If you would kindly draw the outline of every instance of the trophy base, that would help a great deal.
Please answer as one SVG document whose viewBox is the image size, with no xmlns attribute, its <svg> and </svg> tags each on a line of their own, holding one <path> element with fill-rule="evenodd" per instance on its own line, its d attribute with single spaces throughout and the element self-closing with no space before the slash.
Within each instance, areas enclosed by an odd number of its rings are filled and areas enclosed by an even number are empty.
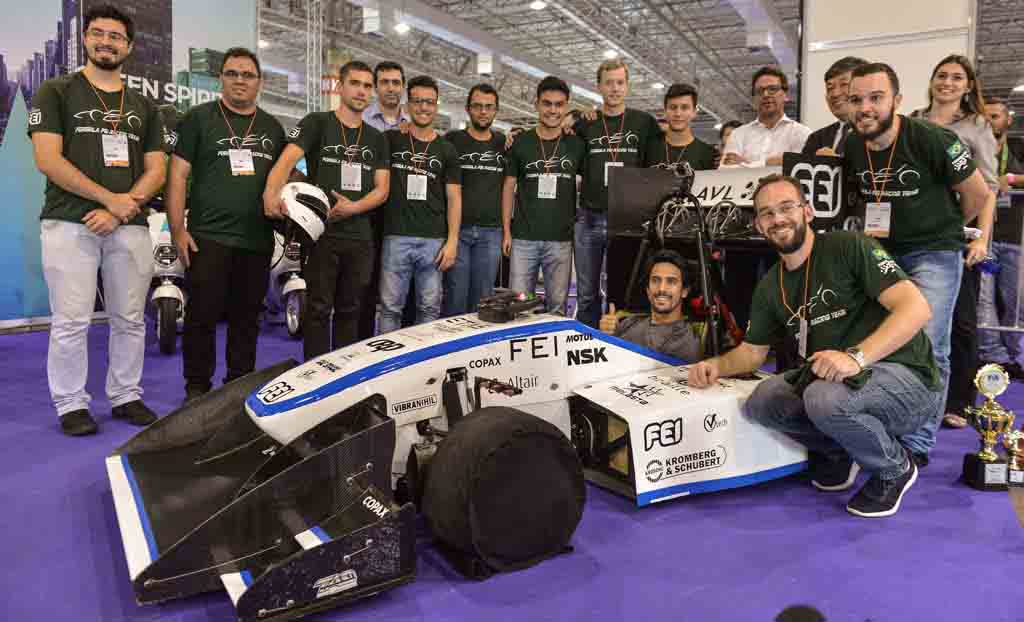
<svg viewBox="0 0 1024 622">
<path fill-rule="evenodd" d="M 976 454 L 971 453 L 964 455 L 961 480 L 965 483 L 976 490 L 987 491 L 1007 491 L 1007 464 L 1005 460 L 999 460 L 992 462 L 987 462 L 980 459 Z"/>
</svg>

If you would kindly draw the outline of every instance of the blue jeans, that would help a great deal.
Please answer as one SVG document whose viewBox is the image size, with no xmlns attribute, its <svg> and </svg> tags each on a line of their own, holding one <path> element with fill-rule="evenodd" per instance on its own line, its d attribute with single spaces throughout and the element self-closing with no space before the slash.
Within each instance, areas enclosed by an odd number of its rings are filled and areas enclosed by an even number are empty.
<svg viewBox="0 0 1024 622">
<path fill-rule="evenodd" d="M 776 375 L 761 382 L 745 403 L 744 410 L 746 416 L 760 425 L 783 432 L 812 451 L 828 456 L 838 456 L 843 450 L 866 471 L 877 474 L 885 480 L 901 476 L 906 470 L 907 456 L 897 437 L 916 430 L 942 406 L 941 392 L 929 390 L 909 368 L 901 364 L 882 362 L 871 366 L 872 376 L 860 390 L 854 390 L 841 383 L 819 380 L 812 382 L 800 397 L 782 375 Z"/>
<path fill-rule="evenodd" d="M 538 270 L 543 269 L 544 287 L 547 312 L 565 315 L 572 261 L 572 243 L 567 241 L 538 241 L 513 239 L 510 263 L 510 288 L 515 291 L 534 293 L 536 286 Z"/>
<path fill-rule="evenodd" d="M 961 251 L 921 251 L 899 256 L 894 259 L 919 288 L 931 307 L 932 318 L 923 329 L 931 342 L 936 363 L 940 372 L 942 400 L 935 406 L 935 411 L 923 424 L 920 429 L 901 437 L 901 442 L 914 453 L 927 454 L 935 444 L 935 434 L 941 421 L 950 372 L 950 338 L 954 308 L 959 292 L 964 266 Z"/>
<path fill-rule="evenodd" d="M 411 281 L 415 278 L 417 299 L 416 324 L 439 319 L 442 295 L 442 280 L 440 271 L 436 268 L 435 259 L 444 242 L 442 239 L 390 235 L 384 237 L 382 248 L 380 291 L 381 314 L 379 326 L 380 333 L 390 332 L 401 328 L 402 315 Z"/>
<path fill-rule="evenodd" d="M 443 316 L 459 315 L 476 311 L 479 299 L 492 295 L 500 257 L 502 233 L 500 228 L 471 226 L 461 229 L 459 236 L 458 253 L 455 265 L 444 274 L 445 291 Z"/>
<path fill-rule="evenodd" d="M 1004 242 L 993 242 L 990 252 L 1001 269 L 997 274 L 982 273 L 981 289 L 978 305 L 978 324 L 1010 326 L 1024 319 L 1024 308 L 1019 318 L 1015 318 L 1021 275 L 1018 264 L 1021 253 L 1021 245 Z M 978 350 L 979 360 L 1004 364 L 1016 361 L 1021 352 L 1020 345 L 1021 334 L 1013 331 L 999 331 L 979 329 L 978 342 Z M 1002 304 L 1001 314 L 997 305 L 997 298 Z"/>
<path fill-rule="evenodd" d="M 575 225 L 575 246 L 577 281 L 577 319 L 590 326 L 596 328 L 602 313 L 601 286 L 601 278 L 607 243 L 607 214 L 579 208 Z"/>
</svg>

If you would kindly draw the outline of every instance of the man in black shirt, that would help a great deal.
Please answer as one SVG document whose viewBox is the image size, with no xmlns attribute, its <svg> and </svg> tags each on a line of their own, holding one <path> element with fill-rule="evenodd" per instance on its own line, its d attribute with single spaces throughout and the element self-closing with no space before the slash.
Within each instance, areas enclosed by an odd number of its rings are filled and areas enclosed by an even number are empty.
<svg viewBox="0 0 1024 622">
<path fill-rule="evenodd" d="M 492 294 L 500 257 L 501 231 L 499 225 L 505 158 L 505 135 L 490 128 L 500 107 L 498 93 L 490 84 L 482 83 L 471 88 L 465 108 L 471 120 L 467 129 L 450 131 L 445 137 L 458 150 L 464 199 L 456 262 L 445 275 L 444 316 L 450 316 L 476 311 L 478 300 Z"/>
<path fill-rule="evenodd" d="M 838 121 L 810 134 L 803 148 L 804 155 L 819 155 L 842 156 L 844 152 L 846 139 L 852 129 L 849 117 L 848 95 L 853 70 L 860 66 L 867 64 L 866 60 L 856 57 L 845 57 L 832 64 L 825 74 L 824 78 L 826 90 L 825 95 L 827 105 Z"/>
<path fill-rule="evenodd" d="M 698 112 L 698 94 L 696 88 L 688 84 L 676 83 L 667 90 L 664 99 L 665 116 L 668 128 L 662 141 L 648 140 L 644 161 L 647 167 L 675 170 L 676 166 L 686 160 L 694 170 L 707 170 L 715 168 L 715 152 L 713 147 L 694 136 L 690 123 Z"/>
</svg>

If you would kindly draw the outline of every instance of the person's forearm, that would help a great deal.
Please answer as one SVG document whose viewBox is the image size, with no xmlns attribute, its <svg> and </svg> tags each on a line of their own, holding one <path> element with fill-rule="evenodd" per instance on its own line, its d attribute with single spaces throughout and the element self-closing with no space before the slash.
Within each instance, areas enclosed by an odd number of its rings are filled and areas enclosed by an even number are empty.
<svg viewBox="0 0 1024 622">
<path fill-rule="evenodd" d="M 511 225 L 514 199 L 515 183 L 513 180 L 511 184 L 506 182 L 504 186 L 502 196 L 502 219 L 503 233 L 511 235 Z"/>
<path fill-rule="evenodd" d="M 866 366 L 883 359 L 902 347 L 914 337 L 927 323 L 931 316 L 931 310 L 922 297 L 921 301 L 890 313 L 876 329 L 856 347 L 864 353 Z"/>
<path fill-rule="evenodd" d="M 185 198 L 187 182 L 187 175 L 178 174 L 174 169 L 175 164 L 172 164 L 172 171 L 167 182 L 166 198 L 165 207 L 169 227 L 173 235 L 185 231 L 185 220 L 184 216 L 186 199 Z"/>
<path fill-rule="evenodd" d="M 994 210 L 995 197 L 990 191 L 983 195 L 979 192 L 961 193 L 960 198 L 961 208 L 965 223 L 970 223 L 981 214 L 988 202 L 991 201 Z M 988 186 L 985 186 L 986 191 Z"/>
<path fill-rule="evenodd" d="M 151 166 L 147 161 L 147 166 L 142 176 L 133 184 L 130 194 L 136 195 L 140 195 L 144 198 L 140 201 L 140 205 L 147 201 L 160 191 L 164 184 L 166 179 L 166 158 L 161 154 L 159 164 L 154 163 Z"/>
<path fill-rule="evenodd" d="M 717 365 L 719 376 L 723 377 L 747 374 L 757 370 L 764 361 L 764 357 L 741 344 L 741 345 L 722 355 L 710 359 Z"/>
<path fill-rule="evenodd" d="M 995 194 L 990 192 L 978 214 L 977 218 L 976 227 L 982 231 L 982 236 L 987 242 L 991 242 L 992 238 L 992 230 L 994 222 L 996 199 Z"/>
<path fill-rule="evenodd" d="M 272 169 L 268 176 L 264 192 L 264 197 L 270 197 L 275 198 L 280 197 L 282 189 L 288 180 L 291 169 L 291 167 L 284 165 L 283 159 L 279 159 Z"/>
<path fill-rule="evenodd" d="M 378 186 L 372 191 L 362 198 L 357 201 L 351 203 L 351 208 L 352 214 L 361 214 L 372 210 L 378 207 L 385 202 L 388 196 L 388 186 Z"/>
<path fill-rule="evenodd" d="M 458 189 L 450 189 L 448 192 L 447 213 L 448 233 L 447 242 L 458 241 L 461 224 L 461 206 L 462 200 L 461 187 Z"/>
<path fill-rule="evenodd" d="M 40 170 L 50 181 L 66 191 L 89 200 L 106 205 L 113 193 L 92 180 L 83 173 L 62 155 L 52 161 Z"/>
</svg>

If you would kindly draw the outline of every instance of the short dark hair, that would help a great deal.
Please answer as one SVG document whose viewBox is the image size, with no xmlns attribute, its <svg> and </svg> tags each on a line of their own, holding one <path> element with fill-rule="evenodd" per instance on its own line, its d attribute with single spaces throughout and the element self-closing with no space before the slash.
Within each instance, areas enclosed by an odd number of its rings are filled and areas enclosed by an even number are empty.
<svg viewBox="0 0 1024 622">
<path fill-rule="evenodd" d="M 730 120 L 730 121 L 723 123 L 719 131 L 719 139 L 722 139 L 726 130 L 732 128 L 734 129 L 743 125 L 739 120 Z"/>
<path fill-rule="evenodd" d="M 802 201 L 807 200 L 804 188 L 800 181 L 793 177 L 777 173 L 773 173 L 758 180 L 758 184 L 751 197 L 751 200 L 755 208 L 757 207 L 756 200 L 761 190 L 770 185 L 778 183 L 787 183 L 793 187 L 799 195 Z"/>
<path fill-rule="evenodd" d="M 130 42 L 134 40 L 135 30 L 133 20 L 127 15 L 117 8 L 109 4 L 103 4 L 91 8 L 83 17 L 83 33 L 89 29 L 91 22 L 97 19 L 111 19 L 121 22 L 125 28 L 127 38 Z"/>
<path fill-rule="evenodd" d="M 681 276 L 681 281 L 685 286 L 686 278 L 686 263 L 681 254 L 673 250 L 667 249 L 662 249 L 655 252 L 646 260 L 644 273 L 645 275 L 645 290 L 649 283 L 651 273 L 655 265 L 661 263 L 669 263 L 675 266 L 679 269 Z"/>
<path fill-rule="evenodd" d="M 754 74 L 751 80 L 751 95 L 756 95 L 754 91 L 757 80 L 764 76 L 772 76 L 777 77 L 780 81 L 783 91 L 788 92 L 788 79 L 785 73 L 779 68 L 775 66 L 764 66 L 757 70 Z"/>
<path fill-rule="evenodd" d="M 899 79 L 895 71 L 890 65 L 880 62 L 875 62 L 862 65 L 854 69 L 852 75 L 853 78 L 863 77 L 879 73 L 884 73 L 887 75 L 895 95 L 900 93 Z"/>
<path fill-rule="evenodd" d="M 666 109 L 669 100 L 674 98 L 690 96 L 695 109 L 698 105 L 698 93 L 696 87 L 690 84 L 684 83 L 675 83 L 670 86 L 663 99 L 663 104 Z"/>
<path fill-rule="evenodd" d="M 985 98 L 985 105 L 998 105 L 1003 107 L 1009 113 L 1010 107 L 1006 100 L 998 97 L 991 96 Z"/>
<path fill-rule="evenodd" d="M 402 81 L 405 82 L 405 77 L 404 70 L 401 64 L 393 61 L 381 61 L 373 69 L 375 87 L 379 81 L 379 74 L 381 71 L 396 70 L 400 72 Z"/>
<path fill-rule="evenodd" d="M 233 47 L 225 50 L 220 69 L 220 73 L 223 73 L 226 62 L 231 58 L 248 58 L 254 63 L 258 76 L 262 77 L 262 75 L 260 63 L 255 53 L 248 49 L 243 47 Z"/>
<path fill-rule="evenodd" d="M 412 88 L 430 88 L 435 91 L 435 95 L 439 95 L 439 86 L 435 79 L 426 75 L 420 75 L 409 80 L 407 84 L 407 92 L 411 98 Z"/>
<path fill-rule="evenodd" d="M 496 110 L 499 106 L 499 95 L 496 89 L 490 83 L 480 83 L 472 86 L 467 96 L 466 107 L 468 108 L 474 94 L 478 92 L 484 94 L 493 95 L 495 98 L 495 104 Z"/>
<path fill-rule="evenodd" d="M 567 99 L 571 99 L 571 92 L 569 87 L 565 81 L 558 77 L 549 75 L 542 79 L 538 85 L 536 91 L 536 97 L 538 101 L 543 93 L 549 91 L 557 91 L 565 94 Z"/>
<path fill-rule="evenodd" d="M 824 81 L 827 82 L 840 75 L 851 72 L 858 67 L 868 64 L 868 61 L 859 57 L 848 56 L 838 60 L 830 66 L 824 75 Z"/>
<path fill-rule="evenodd" d="M 373 74 L 373 71 L 367 63 L 359 60 L 351 60 L 343 65 L 340 69 L 339 74 L 339 79 L 344 80 L 348 74 L 354 71 L 359 71 Z"/>
</svg>

